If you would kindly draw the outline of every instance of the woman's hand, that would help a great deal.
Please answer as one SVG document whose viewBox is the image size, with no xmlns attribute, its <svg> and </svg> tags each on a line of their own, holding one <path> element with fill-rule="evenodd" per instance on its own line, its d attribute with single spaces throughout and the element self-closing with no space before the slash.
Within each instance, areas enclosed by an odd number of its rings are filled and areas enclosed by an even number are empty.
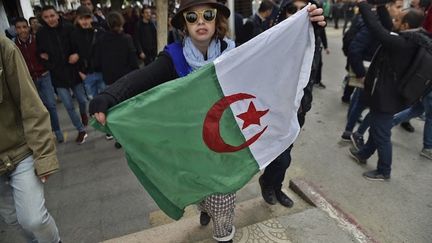
<svg viewBox="0 0 432 243">
<path fill-rule="evenodd" d="M 110 95 L 102 93 L 93 98 L 90 102 L 89 107 L 89 112 L 100 124 L 105 125 L 106 125 L 106 115 L 109 109 L 110 108 L 116 104 L 115 99 Z"/>
<path fill-rule="evenodd" d="M 100 124 L 105 125 L 106 123 L 106 115 L 104 113 L 100 112 L 96 113 L 94 115 L 95 118 Z"/>
<path fill-rule="evenodd" d="M 318 7 L 314 4 L 313 4 L 307 8 L 311 22 L 316 22 L 319 26 L 324 27 L 326 26 L 325 17 L 324 19 L 323 13 L 323 9 L 321 8 L 316 8 Z"/>
</svg>

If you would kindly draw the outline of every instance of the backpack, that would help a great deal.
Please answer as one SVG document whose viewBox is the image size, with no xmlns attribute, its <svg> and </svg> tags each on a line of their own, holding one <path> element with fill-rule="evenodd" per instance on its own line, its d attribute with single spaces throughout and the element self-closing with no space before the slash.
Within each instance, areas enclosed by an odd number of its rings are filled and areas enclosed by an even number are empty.
<svg viewBox="0 0 432 243">
<path fill-rule="evenodd" d="M 360 15 L 357 15 L 357 16 L 353 18 L 350 28 L 347 30 L 343 36 L 342 42 L 342 50 L 345 56 L 348 56 L 349 48 L 350 44 L 355 37 L 356 35 L 359 31 L 361 27 L 360 22 L 359 24 Z"/>
<path fill-rule="evenodd" d="M 432 49 L 428 49 L 424 46 L 420 46 L 410 66 L 403 76 L 400 82 L 399 87 L 399 92 L 403 99 L 404 104 L 408 105 L 412 105 L 418 101 L 424 96 L 428 94 L 432 89 L 432 70 L 431 66 L 432 60 Z"/>
</svg>

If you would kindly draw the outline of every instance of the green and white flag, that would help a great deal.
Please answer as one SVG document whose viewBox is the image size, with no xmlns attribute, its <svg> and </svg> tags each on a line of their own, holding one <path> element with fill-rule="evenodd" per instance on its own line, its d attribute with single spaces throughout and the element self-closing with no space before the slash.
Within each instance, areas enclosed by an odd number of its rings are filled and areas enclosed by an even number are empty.
<svg viewBox="0 0 432 243">
<path fill-rule="evenodd" d="M 180 219 L 186 206 L 199 202 L 211 194 L 235 192 L 244 186 L 259 170 L 264 168 L 294 142 L 300 130 L 296 116 L 303 93 L 303 89 L 308 83 L 314 51 L 314 33 L 305 7 L 295 15 L 266 31 L 245 44 L 226 53 L 211 63 L 185 77 L 165 83 L 125 101 L 112 108 L 108 113 L 106 129 L 123 145 L 130 168 L 161 209 L 173 219 Z"/>
</svg>

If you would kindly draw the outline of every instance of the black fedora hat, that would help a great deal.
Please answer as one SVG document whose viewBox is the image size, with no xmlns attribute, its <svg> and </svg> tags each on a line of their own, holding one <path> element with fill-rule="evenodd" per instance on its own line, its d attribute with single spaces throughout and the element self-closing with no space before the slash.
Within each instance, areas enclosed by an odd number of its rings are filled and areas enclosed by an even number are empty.
<svg viewBox="0 0 432 243">
<path fill-rule="evenodd" d="M 217 9 L 220 14 L 224 15 L 227 19 L 230 15 L 230 10 L 226 6 L 221 4 L 216 1 L 218 0 L 181 0 L 180 2 L 180 6 L 177 12 L 174 16 L 171 21 L 172 26 L 173 26 L 178 29 L 182 29 L 184 21 L 182 21 L 183 15 L 184 10 L 197 5 L 201 5 L 204 4 L 209 5 Z"/>
</svg>

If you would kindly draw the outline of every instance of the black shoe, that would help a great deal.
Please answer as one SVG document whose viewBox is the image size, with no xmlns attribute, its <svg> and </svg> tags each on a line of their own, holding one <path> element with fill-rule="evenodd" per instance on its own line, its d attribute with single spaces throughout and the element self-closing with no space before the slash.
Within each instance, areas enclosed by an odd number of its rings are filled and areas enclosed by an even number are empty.
<svg viewBox="0 0 432 243">
<path fill-rule="evenodd" d="M 233 241 L 234 240 L 231 240 L 227 241 L 218 241 L 218 243 L 232 243 Z"/>
<path fill-rule="evenodd" d="M 390 175 L 385 175 L 381 173 L 376 170 L 372 170 L 374 171 L 370 171 L 363 173 L 363 175 L 364 177 L 369 180 L 380 181 L 388 181 L 390 179 Z"/>
<path fill-rule="evenodd" d="M 320 82 L 315 84 L 317 87 L 317 88 L 324 89 L 327 87 L 321 82 Z"/>
<path fill-rule="evenodd" d="M 358 155 L 358 150 L 352 147 L 352 148 L 349 149 L 350 156 L 358 163 L 363 165 L 367 163 L 367 160 L 362 158 Z"/>
<path fill-rule="evenodd" d="M 349 98 L 347 99 L 343 97 L 341 99 L 342 103 L 349 105 L 350 103 L 350 99 Z"/>
<path fill-rule="evenodd" d="M 268 204 L 275 205 L 277 202 L 275 191 L 273 188 L 274 187 L 265 186 L 263 183 L 262 175 L 259 179 L 260 189 L 261 187 L 261 193 L 263 198 Z"/>
<path fill-rule="evenodd" d="M 354 133 L 352 133 L 350 137 L 351 141 L 352 141 L 353 145 L 358 152 L 364 145 L 364 141 L 363 136 L 356 132 Z"/>
<path fill-rule="evenodd" d="M 205 212 L 201 212 L 200 217 L 200 224 L 203 226 L 205 226 L 209 224 L 211 217 Z"/>
<path fill-rule="evenodd" d="M 341 136 L 341 137 L 343 141 L 347 141 L 347 142 L 351 141 L 351 136 L 352 132 L 348 131 L 344 131 L 342 135 Z"/>
<path fill-rule="evenodd" d="M 406 131 L 411 132 L 411 133 L 415 131 L 415 128 L 409 123 L 411 122 L 402 122 L 401 125 L 401 127 L 405 129 Z"/>
<path fill-rule="evenodd" d="M 120 143 L 116 142 L 115 141 L 115 146 L 114 144 L 115 148 L 119 149 L 123 147 L 122 146 Z"/>
<path fill-rule="evenodd" d="M 282 190 L 275 190 L 276 197 L 280 204 L 284 206 L 289 208 L 293 207 L 294 203 Z"/>
</svg>

